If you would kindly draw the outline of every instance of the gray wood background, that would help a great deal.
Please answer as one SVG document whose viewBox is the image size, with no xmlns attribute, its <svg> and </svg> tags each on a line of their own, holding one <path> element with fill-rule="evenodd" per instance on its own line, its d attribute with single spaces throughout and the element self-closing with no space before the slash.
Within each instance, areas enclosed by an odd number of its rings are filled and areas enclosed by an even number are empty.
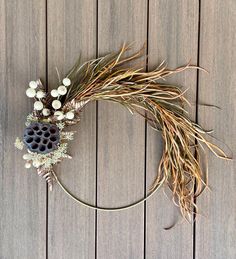
<svg viewBox="0 0 236 259">
<path fill-rule="evenodd" d="M 165 58 L 171 68 L 184 64 L 191 58 L 192 63 L 198 64 L 210 71 L 209 75 L 201 72 L 189 71 L 172 77 L 168 80 L 189 87 L 188 96 L 193 105 L 190 111 L 191 117 L 208 129 L 214 128 L 214 137 L 220 139 L 236 153 L 236 30 L 236 0 L 231 0 L 92 0 L 0 0 L 0 160 L 0 259 L 60 259 L 88 258 L 109 259 L 143 258 L 154 259 L 236 259 L 236 181 L 235 162 L 219 161 L 209 153 L 209 183 L 212 191 L 207 190 L 197 200 L 201 213 L 194 224 L 188 224 L 182 221 L 178 211 L 161 190 L 150 201 L 133 209 L 121 212 L 95 212 L 74 203 L 56 186 L 52 192 L 48 192 L 44 181 L 38 177 L 34 170 L 26 171 L 21 155 L 13 146 L 15 137 L 23 132 L 25 117 L 32 109 L 32 103 L 26 98 L 25 93 L 28 82 L 39 77 L 51 87 L 55 87 L 56 81 L 55 65 L 63 75 L 82 52 L 83 60 L 96 57 L 119 48 L 123 42 L 135 42 L 136 50 L 146 42 L 146 51 L 149 56 L 148 65 L 143 58 L 143 65 L 150 69 Z M 90 202 L 105 206 L 122 205 L 142 197 L 145 193 L 155 176 L 162 145 L 160 135 L 152 131 L 143 120 L 136 116 L 132 116 L 121 107 L 108 103 L 99 102 L 86 107 L 75 140 L 69 149 L 74 160 L 64 162 L 56 168 L 59 175 L 75 194 Z M 219 110 L 199 105 L 203 103 L 215 104 L 223 108 Z M 170 230 L 164 230 L 177 219 L 179 223 Z"/>
</svg>

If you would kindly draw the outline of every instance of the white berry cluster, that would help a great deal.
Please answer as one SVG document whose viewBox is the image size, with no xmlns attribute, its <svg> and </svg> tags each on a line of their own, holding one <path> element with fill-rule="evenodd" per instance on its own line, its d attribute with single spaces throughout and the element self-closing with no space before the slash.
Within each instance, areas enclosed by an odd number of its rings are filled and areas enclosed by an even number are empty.
<svg viewBox="0 0 236 259">
<path fill-rule="evenodd" d="M 50 110 L 46 108 L 44 108 L 44 104 L 43 104 L 42 100 L 46 95 L 45 91 L 42 89 L 40 81 L 32 81 L 30 82 L 29 83 L 29 87 L 26 91 L 26 95 L 30 98 L 34 98 L 36 99 L 34 103 L 34 109 L 38 111 L 41 111 L 41 109 L 44 116 L 48 116 L 50 114 Z"/>
<path fill-rule="evenodd" d="M 53 115 L 51 116 L 55 116 L 58 121 L 65 119 L 69 120 L 73 120 L 75 116 L 74 111 L 72 110 L 65 113 L 62 110 L 62 104 L 60 100 L 59 101 L 60 96 L 66 95 L 67 91 L 67 87 L 71 85 L 71 80 L 68 78 L 64 78 L 62 81 L 62 85 L 61 85 L 56 89 L 51 90 L 50 94 L 54 99 L 51 104 L 54 111 L 52 111 L 49 109 L 45 107 L 43 98 L 45 98 L 46 94 L 44 90 L 40 81 L 41 80 L 33 81 L 29 82 L 29 87 L 26 91 L 26 95 L 30 98 L 34 98 L 35 99 L 34 106 L 34 110 L 39 111 L 41 111 L 43 116 L 47 117 Z"/>
<path fill-rule="evenodd" d="M 71 80 L 68 78 L 64 78 L 62 81 L 62 85 L 60 85 L 57 89 L 53 89 L 51 92 L 51 96 L 58 99 L 54 100 L 53 99 L 52 106 L 55 109 L 54 116 L 56 116 L 57 120 L 62 120 L 65 118 L 71 120 L 74 118 L 74 113 L 73 111 L 69 111 L 65 114 L 64 115 L 63 111 L 59 110 L 60 109 L 62 105 L 60 101 L 61 100 L 58 100 L 59 97 L 65 95 L 67 92 L 67 87 L 71 85 Z"/>
</svg>

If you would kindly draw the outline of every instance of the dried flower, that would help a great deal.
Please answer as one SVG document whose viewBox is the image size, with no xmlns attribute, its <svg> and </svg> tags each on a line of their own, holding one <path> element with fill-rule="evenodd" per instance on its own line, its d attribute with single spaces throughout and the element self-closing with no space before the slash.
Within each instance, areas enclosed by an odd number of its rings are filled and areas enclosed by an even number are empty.
<svg viewBox="0 0 236 259">
<path fill-rule="evenodd" d="M 61 102 L 58 100 L 54 100 L 52 103 L 52 107 L 56 110 L 60 109 L 61 107 Z"/>
<path fill-rule="evenodd" d="M 59 111 L 55 111 L 54 114 L 55 117 L 56 115 L 57 119 L 57 120 L 61 120 L 65 117 L 64 116 L 63 112 Z"/>
<path fill-rule="evenodd" d="M 43 109 L 43 103 L 40 101 L 36 101 L 34 104 L 34 109 L 39 111 Z"/>
<path fill-rule="evenodd" d="M 36 93 L 35 89 L 31 88 L 28 88 L 26 91 L 26 93 L 27 97 L 31 98 L 35 97 Z"/>
<path fill-rule="evenodd" d="M 68 78 L 64 78 L 62 81 L 65 86 L 67 86 L 71 85 L 71 80 Z"/>
<path fill-rule="evenodd" d="M 60 96 L 61 95 L 65 95 L 67 93 L 67 89 L 64 85 L 60 85 L 62 86 L 59 86 L 57 90 Z"/>
<path fill-rule="evenodd" d="M 25 164 L 25 168 L 27 169 L 31 168 L 31 163 L 27 162 Z"/>
<path fill-rule="evenodd" d="M 29 83 L 29 87 L 33 89 L 35 89 L 39 86 L 38 85 L 36 81 L 30 81 Z"/>
<path fill-rule="evenodd" d="M 65 125 L 65 123 L 61 122 L 59 122 L 56 124 L 57 126 L 60 130 L 64 129 Z"/>
<path fill-rule="evenodd" d="M 42 114 L 45 116 L 49 116 L 50 114 L 50 110 L 48 108 L 44 108 L 42 111 Z"/>
<path fill-rule="evenodd" d="M 14 144 L 17 149 L 22 150 L 23 150 L 24 146 L 23 140 L 22 142 L 19 137 L 17 137 Z"/>
<path fill-rule="evenodd" d="M 56 89 L 52 89 L 54 90 L 51 90 L 51 96 L 56 98 L 57 96 L 58 98 L 58 91 Z"/>
<path fill-rule="evenodd" d="M 61 132 L 61 136 L 60 134 L 61 138 L 61 139 L 72 140 L 74 139 L 74 132 Z"/>
<path fill-rule="evenodd" d="M 46 92 L 44 92 L 40 90 L 40 91 L 37 92 L 36 95 L 37 98 L 40 99 L 44 98 L 46 94 L 44 93 Z"/>
<path fill-rule="evenodd" d="M 66 118 L 70 120 L 74 119 L 75 114 L 74 113 L 73 111 L 68 111 L 70 112 L 67 112 L 65 116 L 66 116 Z"/>
</svg>

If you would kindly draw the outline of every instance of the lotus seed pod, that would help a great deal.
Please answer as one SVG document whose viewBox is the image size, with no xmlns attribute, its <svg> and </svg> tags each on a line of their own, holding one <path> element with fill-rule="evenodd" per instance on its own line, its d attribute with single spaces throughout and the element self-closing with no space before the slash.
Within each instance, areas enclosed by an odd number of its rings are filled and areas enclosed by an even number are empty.
<svg viewBox="0 0 236 259">
<path fill-rule="evenodd" d="M 23 157 L 24 160 L 29 160 L 30 158 L 30 154 L 24 154 Z"/>
<path fill-rule="evenodd" d="M 40 101 L 36 101 L 34 104 L 34 109 L 39 111 L 43 109 L 43 103 Z"/>
<path fill-rule="evenodd" d="M 40 91 L 37 92 L 36 95 L 37 98 L 40 99 L 45 97 L 45 92 L 44 92 L 40 90 Z"/>
<path fill-rule="evenodd" d="M 58 91 L 55 89 L 54 88 L 51 92 L 51 96 L 54 97 L 58 97 Z"/>
<path fill-rule="evenodd" d="M 71 111 L 66 113 L 66 118 L 72 120 L 74 117 L 74 112 Z"/>
<path fill-rule="evenodd" d="M 26 90 L 26 95 L 30 98 L 31 98 L 35 97 L 36 93 L 35 89 L 29 88 Z"/>
<path fill-rule="evenodd" d="M 63 84 L 63 85 L 67 86 L 71 85 L 71 80 L 68 78 L 64 78 L 62 82 Z"/>
<path fill-rule="evenodd" d="M 38 85 L 36 81 L 30 81 L 29 83 L 29 87 L 33 89 L 35 89 L 39 86 Z"/>
<path fill-rule="evenodd" d="M 60 111 L 56 111 L 55 113 L 54 111 L 54 114 L 57 118 L 57 120 L 62 120 L 64 118 L 64 114 Z"/>
<path fill-rule="evenodd" d="M 61 107 L 61 102 L 58 100 L 54 100 L 52 103 L 52 107 L 56 110 L 60 109 Z"/>
<path fill-rule="evenodd" d="M 50 152 L 58 148 L 59 141 L 60 139 L 59 130 L 57 126 L 53 124 L 46 123 L 42 123 L 34 122 L 29 125 L 29 126 L 25 128 L 24 133 L 23 141 L 29 151 L 38 153 L 42 154 L 45 154 Z"/>
<path fill-rule="evenodd" d="M 49 116 L 50 114 L 50 110 L 46 108 L 45 107 L 42 111 L 42 114 L 45 116 Z"/>
<path fill-rule="evenodd" d="M 65 95 L 67 93 L 67 89 L 64 85 L 60 85 L 62 86 L 59 86 L 57 90 L 60 95 Z"/>
<path fill-rule="evenodd" d="M 26 164 L 25 162 L 25 168 L 27 169 L 31 168 L 31 163 L 27 162 Z"/>
</svg>

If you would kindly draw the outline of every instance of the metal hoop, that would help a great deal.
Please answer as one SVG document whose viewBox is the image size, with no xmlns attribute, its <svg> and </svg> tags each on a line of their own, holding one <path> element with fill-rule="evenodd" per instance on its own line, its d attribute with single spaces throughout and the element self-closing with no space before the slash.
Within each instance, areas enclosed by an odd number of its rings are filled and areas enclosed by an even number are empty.
<svg viewBox="0 0 236 259">
<path fill-rule="evenodd" d="M 137 201 L 130 204 L 118 207 L 103 207 L 94 205 L 86 202 L 78 198 L 69 191 L 62 183 L 58 178 L 55 172 L 53 170 L 52 173 L 57 183 L 66 194 L 75 201 L 80 204 L 86 207 L 94 210 L 103 211 L 120 211 L 128 209 L 136 206 L 146 201 L 151 197 L 152 197 L 155 192 L 159 189 L 164 181 L 160 182 L 155 188 L 148 193 L 148 195 L 141 199 L 137 200 Z"/>
</svg>

